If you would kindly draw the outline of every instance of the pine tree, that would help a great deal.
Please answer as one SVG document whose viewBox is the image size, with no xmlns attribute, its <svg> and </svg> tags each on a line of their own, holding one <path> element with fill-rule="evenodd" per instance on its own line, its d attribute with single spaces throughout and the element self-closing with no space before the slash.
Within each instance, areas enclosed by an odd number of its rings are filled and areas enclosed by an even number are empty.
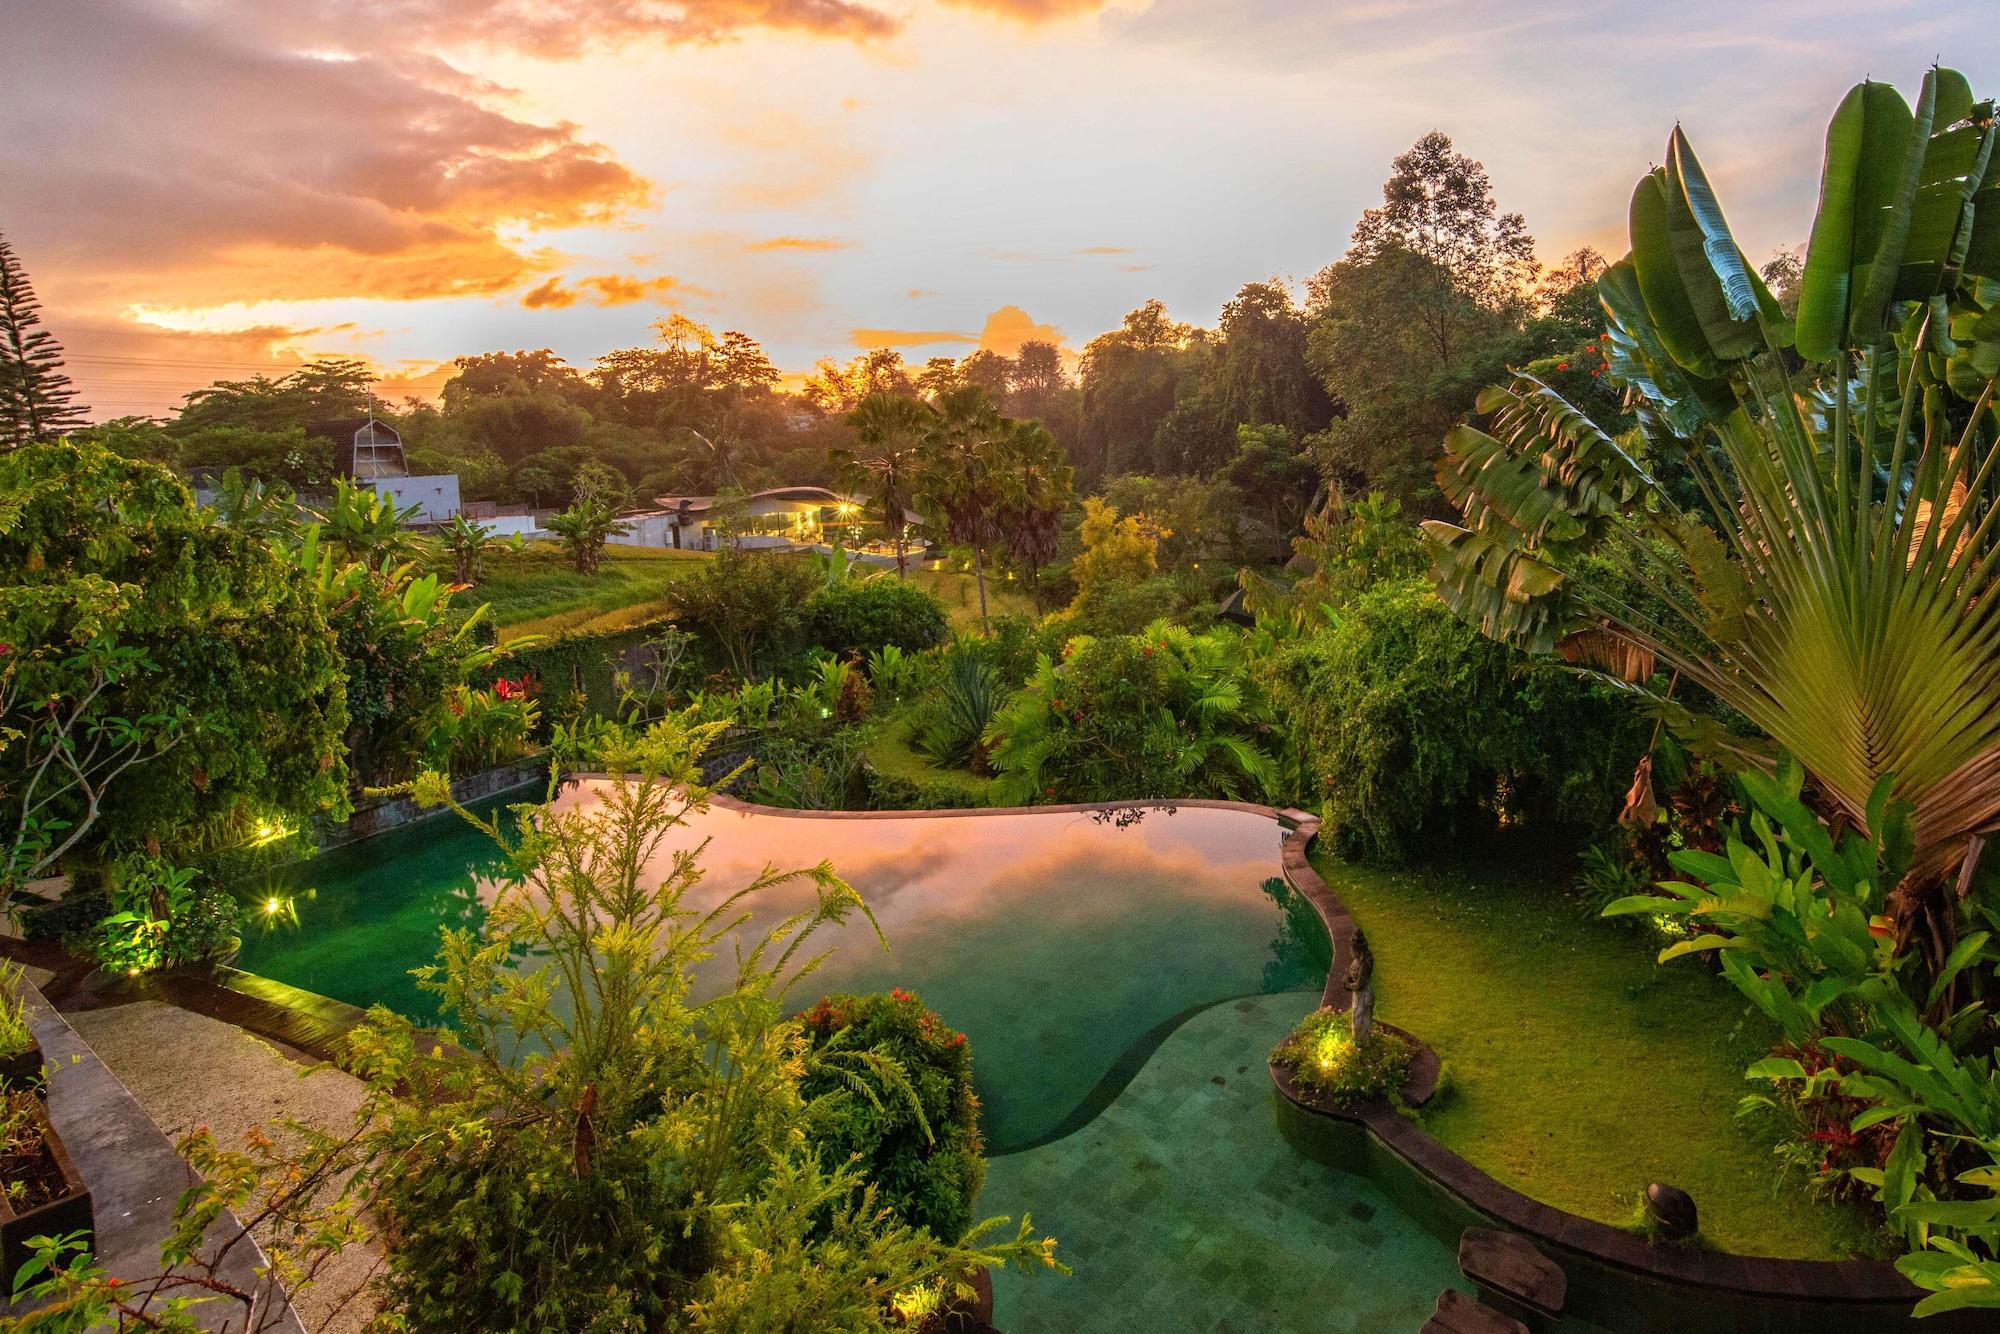
<svg viewBox="0 0 2000 1334">
<path fill-rule="evenodd" d="M 53 437 L 83 425 L 89 409 L 74 402 L 76 390 L 62 370 L 62 348 L 50 332 L 39 327 L 39 302 L 24 269 L 5 239 L 0 237 L 0 448 Z"/>
</svg>

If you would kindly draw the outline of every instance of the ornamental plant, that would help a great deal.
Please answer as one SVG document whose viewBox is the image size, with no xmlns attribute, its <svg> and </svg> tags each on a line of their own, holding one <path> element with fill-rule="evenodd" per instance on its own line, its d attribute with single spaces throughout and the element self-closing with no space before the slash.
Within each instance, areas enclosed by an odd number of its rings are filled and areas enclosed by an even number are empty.
<svg viewBox="0 0 2000 1334">
<path fill-rule="evenodd" d="M 420 974 L 454 1017 L 457 1052 L 437 1052 L 404 1020 L 378 1010 L 357 1042 L 356 1061 L 372 1085 L 364 1176 L 375 1213 L 393 1240 L 384 1288 L 393 1316 L 411 1331 L 890 1329 L 896 1295 L 928 1283 L 957 1287 L 972 1268 L 1000 1263 L 1053 1267 L 1052 1241 L 1035 1236 L 1028 1220 L 996 1240 L 997 1219 L 943 1238 L 899 1219 L 865 1165 L 814 1150 L 810 1134 L 831 1115 L 827 1093 L 807 1086 L 811 1044 L 788 999 L 798 978 L 812 970 L 817 930 L 867 913 L 858 896 L 828 865 L 764 872 L 747 883 L 698 898 L 700 851 L 671 851 L 669 841 L 712 791 L 701 780 L 703 755 L 729 724 L 670 714 L 640 733 L 603 723 L 593 763 L 609 775 L 590 801 L 519 807 L 519 834 L 453 804 L 443 775 L 426 775 L 414 788 L 420 803 L 450 805 L 496 841 L 509 871 L 482 926 L 444 930 L 438 963 Z M 842 1062 L 886 1103 L 922 1101 L 896 1058 L 855 1040 L 820 1062 Z M 738 936 L 750 901 L 786 883 L 809 888 L 808 905 L 764 935 Z M 715 960 L 725 989 L 697 1004 L 692 969 Z"/>
<path fill-rule="evenodd" d="M 800 1017 L 809 1045 L 802 1090 L 814 1109 L 807 1136 L 829 1162 L 857 1160 L 864 1175 L 878 1186 L 878 1199 L 902 1222 L 948 1241 L 962 1236 L 973 1223 L 973 1209 L 986 1169 L 979 1127 L 979 1103 L 972 1086 L 971 1052 L 965 1037 L 900 986 L 887 995 L 833 995 L 821 999 Z M 902 1080 L 892 1088 L 878 1087 L 856 1053 L 873 1053 L 873 1060 L 893 1062 Z"/>
<path fill-rule="evenodd" d="M 1349 1014 L 1324 1006 L 1303 1019 L 1273 1051 L 1269 1060 L 1289 1074 L 1294 1085 L 1328 1102 L 1343 1105 L 1397 1097 L 1408 1080 L 1416 1049 L 1405 1038 L 1377 1027 L 1364 1043 L 1356 1043 Z"/>
<path fill-rule="evenodd" d="M 1273 793 L 1277 771 L 1270 752 L 1276 720 L 1264 691 L 1251 675 L 1239 639 L 1222 631 L 1200 635 L 1157 621 L 1140 634 L 1102 638 L 1079 636 L 1068 642 L 1059 661 L 1042 655 L 1030 680 L 996 716 L 987 734 L 1000 804 L 1190 797 L 1260 800 Z"/>
</svg>

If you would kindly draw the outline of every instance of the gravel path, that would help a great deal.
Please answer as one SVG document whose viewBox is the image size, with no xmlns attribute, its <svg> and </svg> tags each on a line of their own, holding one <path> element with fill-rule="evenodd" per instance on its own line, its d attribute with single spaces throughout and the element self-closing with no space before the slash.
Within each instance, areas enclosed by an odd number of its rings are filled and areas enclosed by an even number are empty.
<svg viewBox="0 0 2000 1334">
<path fill-rule="evenodd" d="M 363 1098 L 363 1085 L 350 1075 L 330 1067 L 309 1068 L 235 1026 L 162 1003 L 143 1001 L 114 1007 L 68 1013 L 65 1018 L 132 1093 L 163 1132 L 175 1142 L 195 1127 L 207 1125 L 223 1147 L 239 1146 L 248 1132 L 282 1118 L 296 1119 L 330 1132 L 350 1129 Z M 306 1329 L 321 1334 L 351 1334 L 364 1328 L 374 1308 L 363 1298 L 347 1298 L 367 1281 L 379 1259 L 378 1249 L 370 1245 L 350 1248 L 322 1271 L 319 1281 L 294 1301 Z"/>
</svg>

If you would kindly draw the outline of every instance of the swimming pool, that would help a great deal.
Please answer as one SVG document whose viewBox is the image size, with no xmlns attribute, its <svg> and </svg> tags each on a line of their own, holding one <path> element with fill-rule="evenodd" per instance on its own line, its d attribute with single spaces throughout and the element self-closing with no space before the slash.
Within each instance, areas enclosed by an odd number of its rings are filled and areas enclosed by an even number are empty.
<svg viewBox="0 0 2000 1334">
<path fill-rule="evenodd" d="M 659 856 L 708 840 L 691 906 L 706 907 L 768 865 L 791 869 L 826 859 L 864 895 L 888 947 L 859 919 L 815 939 L 832 954 L 793 1004 L 802 1009 L 822 993 L 905 987 L 969 1035 L 989 1152 L 1003 1154 L 1055 1139 L 1087 1122 L 1112 1099 L 1181 1020 L 1213 1002 L 1253 994 L 1318 990 L 1325 981 L 1329 945 L 1317 914 L 1278 877 L 1282 825 L 1267 813 L 1190 805 L 837 819 L 716 805 L 673 832 Z M 351 845 L 280 873 L 258 892 L 295 902 L 297 918 L 249 932 L 242 968 L 358 1005 L 382 1003 L 425 1022 L 437 1019 L 434 998 L 418 989 L 408 970 L 433 960 L 440 926 L 477 924 L 500 884 L 501 866 L 484 834 L 448 817 Z M 807 905 L 811 887 L 795 884 L 759 897 L 753 931 Z M 596 780 L 581 780 L 563 800 L 594 802 Z"/>
</svg>

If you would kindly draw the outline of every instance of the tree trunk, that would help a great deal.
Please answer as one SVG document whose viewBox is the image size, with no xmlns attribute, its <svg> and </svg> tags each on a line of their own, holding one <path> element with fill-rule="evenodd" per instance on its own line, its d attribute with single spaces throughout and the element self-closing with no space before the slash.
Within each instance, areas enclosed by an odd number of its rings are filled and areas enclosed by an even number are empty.
<svg viewBox="0 0 2000 1334">
<path fill-rule="evenodd" d="M 986 585 L 983 562 L 983 547 L 975 542 L 974 549 L 975 571 L 979 597 L 982 633 L 990 634 Z"/>
</svg>

